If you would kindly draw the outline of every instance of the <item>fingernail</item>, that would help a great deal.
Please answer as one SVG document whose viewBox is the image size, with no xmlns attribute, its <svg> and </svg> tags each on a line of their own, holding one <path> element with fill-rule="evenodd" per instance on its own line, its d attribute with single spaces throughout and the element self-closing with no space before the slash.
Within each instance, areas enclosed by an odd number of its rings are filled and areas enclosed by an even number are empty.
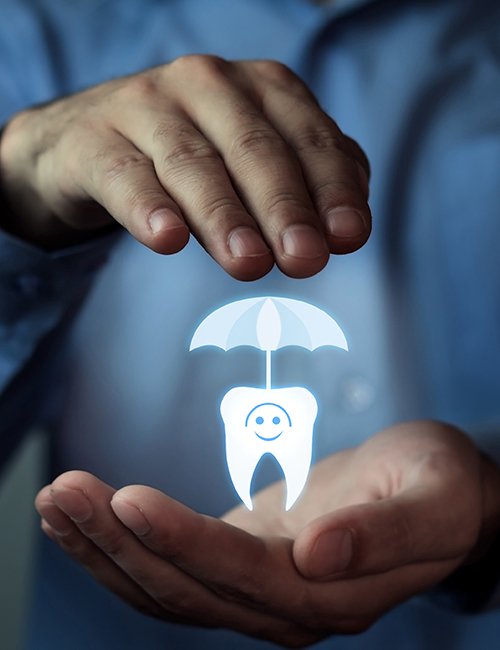
<svg viewBox="0 0 500 650">
<path fill-rule="evenodd" d="M 311 553 L 311 559 L 309 569 L 310 576 L 316 578 L 325 577 L 345 571 L 349 566 L 352 559 L 353 551 L 353 543 L 351 530 L 345 529 L 340 529 L 326 532 L 319 536 Z"/>
<path fill-rule="evenodd" d="M 251 228 L 246 226 L 241 226 L 232 230 L 228 237 L 228 246 L 233 257 L 254 257 L 269 254 L 270 250 L 258 232 Z"/>
<path fill-rule="evenodd" d="M 124 525 L 138 535 L 146 535 L 151 529 L 151 527 L 144 515 L 138 508 L 120 499 L 115 499 L 113 498 L 111 502 L 111 507 L 116 515 Z"/>
<path fill-rule="evenodd" d="M 92 514 L 93 509 L 89 500 L 81 490 L 68 488 L 60 489 L 56 488 L 52 488 L 50 492 L 52 499 L 57 506 L 76 523 L 82 523 L 89 519 Z"/>
<path fill-rule="evenodd" d="M 283 248 L 286 254 L 293 257 L 308 259 L 314 259 L 324 255 L 328 250 L 325 242 L 323 238 L 316 229 L 308 225 L 302 224 L 295 224 L 287 228 L 282 235 L 282 240 Z"/>
<path fill-rule="evenodd" d="M 367 225 L 362 214 L 356 210 L 351 208 L 342 207 L 336 208 L 328 212 L 326 216 L 326 222 L 328 231 L 332 236 L 345 239 L 350 238 L 356 238 L 365 233 L 367 229 Z"/>
<path fill-rule="evenodd" d="M 181 218 L 173 211 L 169 209 L 163 208 L 152 213 L 149 217 L 148 221 L 151 231 L 155 234 L 167 229 L 173 229 L 181 227 L 185 228 L 185 224 Z"/>
</svg>

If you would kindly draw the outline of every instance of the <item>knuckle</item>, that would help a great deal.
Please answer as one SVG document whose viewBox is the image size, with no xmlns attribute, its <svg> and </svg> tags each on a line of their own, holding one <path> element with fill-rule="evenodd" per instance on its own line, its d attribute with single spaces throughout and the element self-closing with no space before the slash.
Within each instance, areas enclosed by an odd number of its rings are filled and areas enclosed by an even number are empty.
<svg viewBox="0 0 500 650">
<path fill-rule="evenodd" d="M 316 98 L 312 92 L 300 77 L 286 65 L 278 61 L 272 60 L 261 60 L 255 62 L 255 71 L 265 84 L 281 89 L 300 103 L 304 103 L 309 106 L 313 105 L 317 107 L 318 103 Z"/>
<path fill-rule="evenodd" d="M 171 145 L 163 156 L 162 164 L 164 168 L 169 169 L 185 168 L 195 164 L 202 164 L 206 163 L 211 164 L 215 163 L 219 164 L 221 160 L 219 153 L 209 142 L 197 139 L 185 138 L 177 141 L 176 143 Z"/>
<path fill-rule="evenodd" d="M 29 126 L 29 119 L 32 112 L 26 110 L 16 114 L 5 124 L 0 143 L 0 158 L 2 162 L 2 168 L 4 167 L 3 163 L 9 160 L 13 160 L 19 148 L 19 143 L 23 141 L 23 129 L 26 131 Z"/>
<path fill-rule="evenodd" d="M 189 126 L 186 122 L 180 120 L 174 115 L 169 115 L 167 119 L 160 120 L 155 127 L 152 134 L 152 139 L 155 144 L 164 145 L 162 144 L 178 141 L 188 141 L 193 138 L 193 128 Z"/>
<path fill-rule="evenodd" d="M 104 151 L 99 151 L 94 157 L 98 167 L 101 171 L 105 184 L 112 184 L 121 178 L 132 170 L 136 170 L 140 167 L 146 167 L 151 168 L 152 164 L 150 160 L 142 154 L 134 152 L 109 157 L 108 152 Z"/>
<path fill-rule="evenodd" d="M 312 127 L 310 126 L 299 131 L 296 137 L 296 150 L 301 153 L 309 154 L 313 153 L 331 153 L 331 150 L 345 154 L 345 146 L 342 135 L 332 127 L 325 126 L 321 127 Z"/>
<path fill-rule="evenodd" d="M 279 61 L 268 59 L 264 59 L 255 62 L 255 69 L 260 75 L 260 76 L 269 81 L 283 85 L 297 84 L 304 85 L 302 81 L 297 76 L 288 66 Z"/>
<path fill-rule="evenodd" d="M 265 207 L 266 214 L 272 215 L 281 212 L 290 214 L 292 209 L 295 212 L 306 213 L 311 212 L 296 195 L 291 192 L 284 191 L 274 192 L 272 194 L 264 195 L 263 200 Z"/>
<path fill-rule="evenodd" d="M 248 162 L 262 164 L 262 160 L 270 156 L 274 157 L 272 158 L 290 156 L 290 148 L 280 136 L 273 129 L 263 126 L 247 129 L 235 137 L 231 145 L 229 155 L 236 167 L 250 163 Z"/>
<path fill-rule="evenodd" d="M 226 77 L 230 63 L 221 57 L 215 55 L 203 54 L 192 54 L 178 57 L 170 64 L 171 71 L 179 74 L 181 78 L 201 78 L 206 81 L 216 78 Z"/>
<path fill-rule="evenodd" d="M 360 190 L 354 179 L 350 180 L 345 179 L 339 180 L 329 178 L 310 184 L 310 189 L 312 196 L 314 196 L 319 210 L 327 209 L 333 205 L 349 205 L 355 207 L 364 208 L 360 198 Z"/>
<path fill-rule="evenodd" d="M 241 208 L 237 203 L 237 202 L 228 197 L 222 196 L 221 197 L 217 196 L 205 201 L 200 207 L 201 210 L 214 229 L 214 231 L 220 234 L 221 230 L 226 230 L 233 215 L 241 214 Z"/>
<path fill-rule="evenodd" d="M 152 69 L 145 72 L 127 77 L 118 88 L 117 91 L 122 97 L 124 101 L 129 102 L 146 101 L 154 99 L 158 96 L 159 90 L 157 79 Z"/>
<path fill-rule="evenodd" d="M 163 194 L 155 188 L 132 188 L 124 193 L 125 202 L 128 207 L 128 213 L 131 217 L 135 214 L 151 214 L 160 207 L 162 207 L 165 203 L 165 195 Z"/>
</svg>

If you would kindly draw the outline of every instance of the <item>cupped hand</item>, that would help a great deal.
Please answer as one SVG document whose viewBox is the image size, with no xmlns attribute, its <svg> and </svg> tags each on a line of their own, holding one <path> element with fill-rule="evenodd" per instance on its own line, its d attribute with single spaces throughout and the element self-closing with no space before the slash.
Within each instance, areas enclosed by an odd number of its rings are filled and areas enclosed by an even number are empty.
<svg viewBox="0 0 500 650">
<path fill-rule="evenodd" d="M 369 236 L 371 221 L 368 199 L 368 163 L 359 146 L 326 115 L 304 83 L 288 67 L 273 61 L 228 61 L 209 55 L 192 55 L 129 77 L 116 79 L 52 103 L 21 112 L 8 123 L 0 147 L 1 178 L 14 215 L 7 226 L 27 238 L 50 247 L 83 230 L 92 232 L 115 220 L 143 244 L 160 253 L 175 253 L 187 243 L 190 231 L 228 273 L 242 280 L 257 279 L 269 271 L 275 261 L 283 272 L 293 277 L 311 276 L 325 266 L 330 252 L 343 254 L 358 249 Z"/>
<path fill-rule="evenodd" d="M 291 647 L 303 647 L 333 633 L 362 632 L 388 610 L 413 595 L 438 583 L 475 554 L 475 550 L 498 529 L 500 506 L 500 471 L 479 454 L 468 438 L 458 430 L 438 423 L 424 421 L 395 426 L 377 435 L 359 447 L 330 456 L 313 468 L 304 496 L 288 514 L 283 509 L 283 484 L 276 484 L 255 496 L 253 513 L 240 506 L 220 520 L 197 513 L 156 490 L 141 486 L 129 486 L 116 491 L 86 472 L 67 472 L 41 491 L 36 499 L 45 533 L 73 557 L 89 569 L 95 578 L 137 609 L 159 618 L 202 626 L 229 628 Z"/>
</svg>

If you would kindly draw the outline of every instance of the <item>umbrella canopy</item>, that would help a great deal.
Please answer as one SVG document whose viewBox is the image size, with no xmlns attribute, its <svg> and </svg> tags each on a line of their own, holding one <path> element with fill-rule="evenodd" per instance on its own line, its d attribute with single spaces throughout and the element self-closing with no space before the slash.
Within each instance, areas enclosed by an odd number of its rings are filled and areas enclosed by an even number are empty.
<svg viewBox="0 0 500 650">
<path fill-rule="evenodd" d="M 347 341 L 341 329 L 335 320 L 319 308 L 303 301 L 280 297 L 260 297 L 241 300 L 230 303 L 216 310 L 204 319 L 195 331 L 190 346 L 190 350 L 205 346 L 216 346 L 226 351 L 238 346 L 250 346 L 267 351 L 271 351 L 288 346 L 297 346 L 312 350 L 322 346 L 333 346 L 348 350 Z"/>
<path fill-rule="evenodd" d="M 190 346 L 190 350 L 205 346 L 216 346 L 226 351 L 239 346 L 251 346 L 266 352 L 266 387 L 271 388 L 271 351 L 288 346 L 298 346 L 312 351 L 321 346 L 333 346 L 348 350 L 347 341 L 341 329 L 335 320 L 319 308 L 303 301 L 280 297 L 256 297 L 232 302 L 216 310 L 204 319 L 195 331 Z"/>
</svg>

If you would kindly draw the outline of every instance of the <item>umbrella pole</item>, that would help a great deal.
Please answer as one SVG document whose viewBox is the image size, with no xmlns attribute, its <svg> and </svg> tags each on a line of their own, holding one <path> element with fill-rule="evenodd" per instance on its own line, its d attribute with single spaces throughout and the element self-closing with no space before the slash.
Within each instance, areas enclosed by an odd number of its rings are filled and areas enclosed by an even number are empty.
<svg viewBox="0 0 500 650">
<path fill-rule="evenodd" d="M 271 389 L 271 352 L 270 350 L 266 350 L 266 389 L 269 390 Z"/>
</svg>

